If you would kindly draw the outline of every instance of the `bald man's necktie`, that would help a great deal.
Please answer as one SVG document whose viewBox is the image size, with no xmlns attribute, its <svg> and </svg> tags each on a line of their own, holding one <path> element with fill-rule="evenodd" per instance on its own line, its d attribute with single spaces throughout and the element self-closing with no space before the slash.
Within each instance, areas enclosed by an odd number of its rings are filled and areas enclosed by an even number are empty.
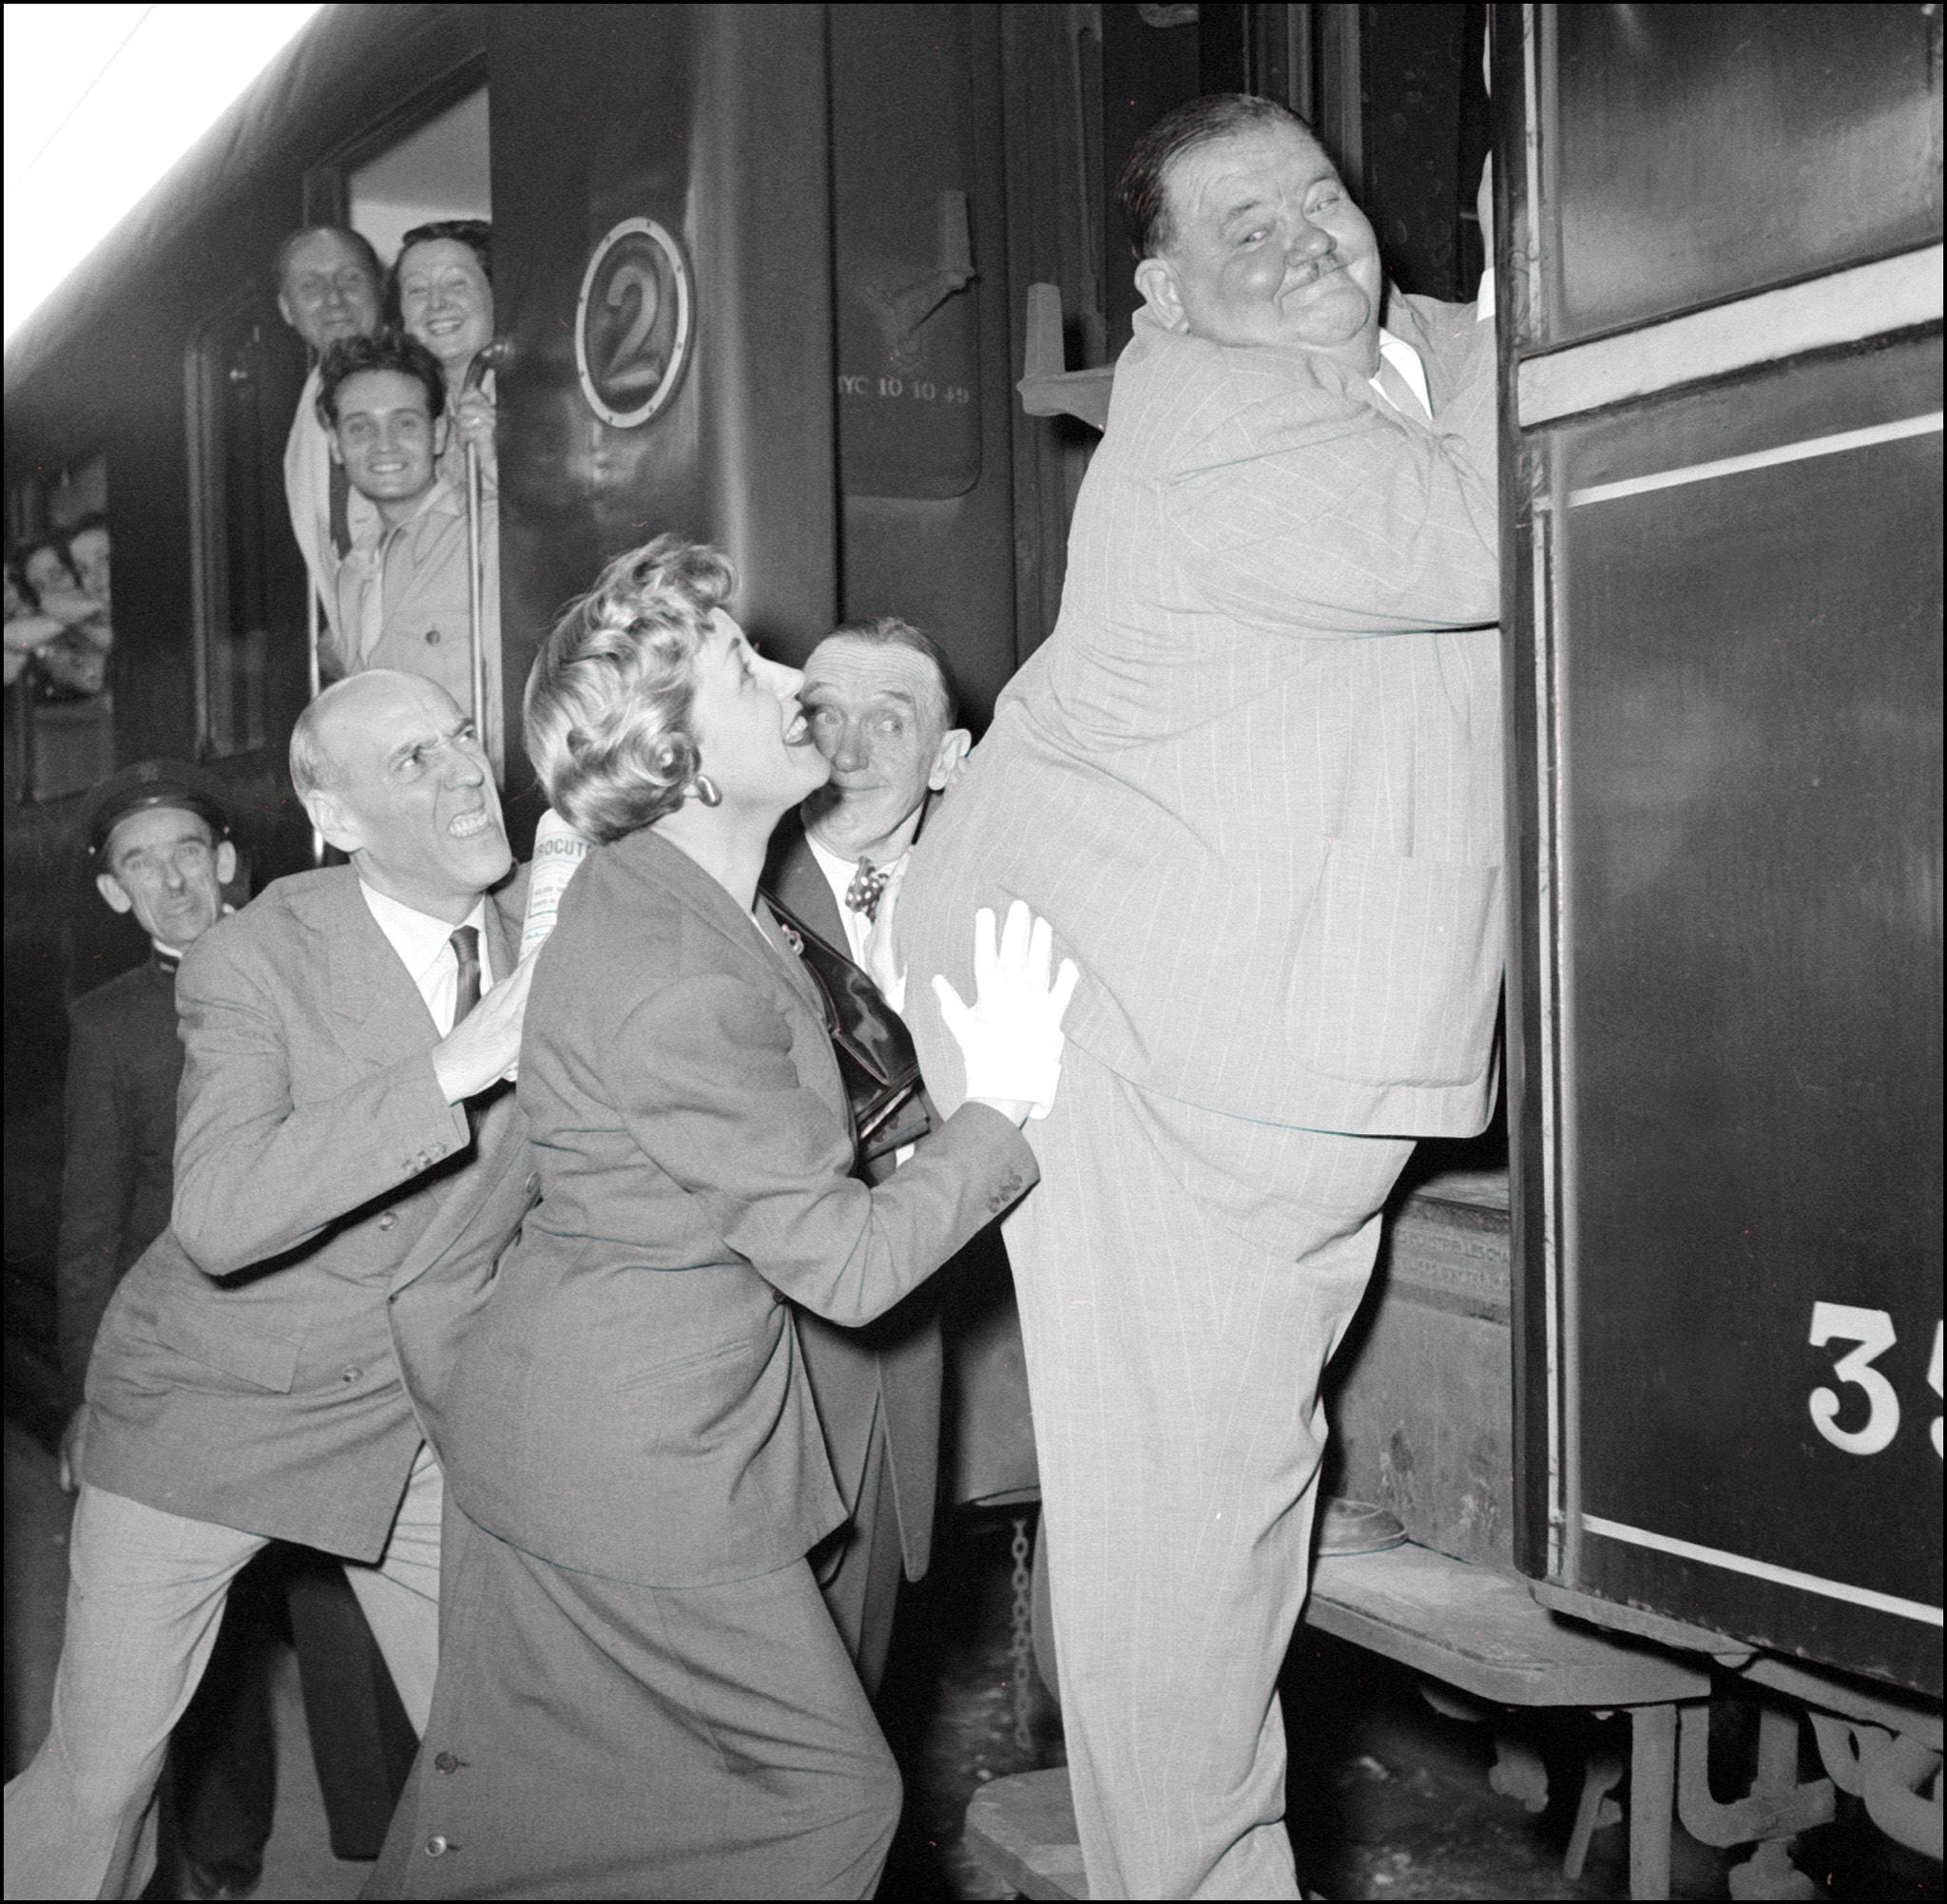
<svg viewBox="0 0 1947 1904">
<path fill-rule="evenodd" d="M 478 952 L 479 933 L 477 928 L 464 924 L 452 933 L 450 941 L 455 953 L 457 965 L 457 981 L 453 1025 L 457 1026 L 479 1002 L 481 991 Z"/>
<path fill-rule="evenodd" d="M 854 876 L 847 889 L 844 901 L 847 908 L 860 914 L 869 921 L 875 920 L 880 898 L 889 878 L 888 873 L 875 867 L 870 860 L 861 858 L 857 863 Z"/>
</svg>

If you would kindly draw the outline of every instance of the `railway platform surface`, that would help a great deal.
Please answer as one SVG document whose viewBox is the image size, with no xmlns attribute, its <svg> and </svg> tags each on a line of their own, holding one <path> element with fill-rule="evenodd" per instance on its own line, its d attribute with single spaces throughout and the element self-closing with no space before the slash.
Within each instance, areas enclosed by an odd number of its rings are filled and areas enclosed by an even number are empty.
<svg viewBox="0 0 1947 1904">
<path fill-rule="evenodd" d="M 1580 1879 L 1565 1878 L 1561 1861 L 1575 1812 L 1582 1762 L 1602 1738 L 1596 1722 L 1575 1713 L 1540 1714 L 1531 1737 L 1552 1780 L 1543 1811 L 1489 1789 L 1490 1730 L 1430 1710 L 1406 1670 L 1326 1633 L 1306 1631 L 1288 1663 L 1282 1690 L 1288 1710 L 1305 1710 L 1305 1740 L 1294 1757 L 1289 1799 L 1301 1873 L 1309 1892 L 1334 1898 L 1610 1899 L 1629 1894 L 1627 1847 L 1621 1828 L 1597 1831 Z M 1062 1764 L 1058 1718 L 1031 1683 L 1025 1703 L 1018 1698 L 1012 1644 L 1012 1515 L 957 1514 L 943 1524 L 933 1575 L 908 1593 L 888 1677 L 889 1731 L 907 1775 L 907 1812 L 879 1895 L 888 1898 L 991 1898 L 1013 1894 L 977 1862 L 960 1835 L 970 1798 L 1000 1778 Z M 43 1732 L 62 1618 L 68 1501 L 55 1488 L 53 1459 L 42 1443 L 11 1420 L 6 1425 L 6 1761 L 10 1774 Z M 349 1899 L 357 1896 L 370 1867 L 332 1856 L 305 1735 L 294 1656 L 282 1652 L 276 1672 L 279 1801 L 259 1898 Z M 1939 1896 L 1939 1870 L 1894 1855 L 1866 1826 L 1829 1828 L 1815 1846 L 1834 1875 L 1822 1894 L 1874 1898 Z M 1678 1831 L 1673 1842 L 1672 1894 L 1683 1900 L 1728 1896 L 1723 1859 Z M 1608 1721 L 1619 1745 L 1626 1722 Z"/>
</svg>

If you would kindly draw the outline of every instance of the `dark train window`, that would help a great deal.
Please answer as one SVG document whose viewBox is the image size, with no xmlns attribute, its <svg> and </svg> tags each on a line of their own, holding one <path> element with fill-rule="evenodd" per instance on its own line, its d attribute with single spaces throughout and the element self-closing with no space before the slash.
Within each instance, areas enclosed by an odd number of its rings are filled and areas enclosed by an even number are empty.
<svg viewBox="0 0 1947 1904">
<path fill-rule="evenodd" d="M 372 242 L 382 262 L 391 265 L 405 232 L 424 222 L 464 218 L 492 219 L 489 95 L 484 86 L 367 159 L 346 173 L 347 221 Z"/>
<path fill-rule="evenodd" d="M 1541 30 L 1558 43 L 1558 58 L 1546 53 L 1539 161 L 1548 169 L 1542 259 L 1549 298 L 1536 342 L 1565 343 L 1828 269 L 1850 265 L 1938 239 L 1943 225 L 1939 142 L 1941 26 L 1937 8 L 1824 6 L 1577 7 L 1540 9 Z M 1702 114 L 1715 128 L 1706 149 L 1694 137 Z"/>
<path fill-rule="evenodd" d="M 37 470 L 10 491 L 5 662 L 9 791 L 22 800 L 48 801 L 82 791 L 113 769 L 112 642 L 106 457 L 97 452 L 59 468 Z"/>
<path fill-rule="evenodd" d="M 254 280 L 235 293 L 192 339 L 186 367 L 192 479 L 190 491 L 198 750 L 203 758 L 225 758 L 261 749 L 269 738 L 273 670 L 280 657 L 296 654 L 305 638 L 283 591 L 273 585 L 272 538 L 289 538 L 283 500 L 281 449 L 304 374 L 301 359 L 275 308 L 271 286 Z"/>
</svg>

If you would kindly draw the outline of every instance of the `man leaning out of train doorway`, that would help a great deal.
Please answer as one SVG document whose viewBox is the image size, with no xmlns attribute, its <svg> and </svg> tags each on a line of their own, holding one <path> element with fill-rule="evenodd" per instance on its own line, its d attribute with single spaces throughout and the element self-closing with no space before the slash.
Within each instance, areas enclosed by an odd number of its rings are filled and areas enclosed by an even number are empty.
<svg viewBox="0 0 1947 1904">
<path fill-rule="evenodd" d="M 497 511 L 490 507 L 479 515 L 477 599 L 466 499 L 438 471 L 448 433 L 446 381 L 437 359 L 414 337 L 387 332 L 335 342 L 320 362 L 318 413 L 330 435 L 330 453 L 355 491 L 375 507 L 374 522 L 356 534 L 337 577 L 337 610 L 330 638 L 320 644 L 325 672 L 335 677 L 388 667 L 434 681 L 463 709 L 472 710 L 499 777 L 504 760 L 498 691 L 500 675 Z M 474 641 L 481 645 L 486 706 L 474 709 Z"/>
<path fill-rule="evenodd" d="M 380 327 L 383 269 L 370 242 L 358 232 L 339 225 L 304 226 L 287 236 L 280 246 L 274 267 L 280 317 L 305 342 L 314 358 L 285 442 L 283 472 L 290 523 L 328 625 L 337 613 L 337 571 L 355 536 L 369 532 L 377 513 L 369 499 L 350 490 L 343 469 L 330 454 L 330 433 L 318 414 L 321 355 L 333 344 L 352 337 L 374 336 Z"/>
</svg>

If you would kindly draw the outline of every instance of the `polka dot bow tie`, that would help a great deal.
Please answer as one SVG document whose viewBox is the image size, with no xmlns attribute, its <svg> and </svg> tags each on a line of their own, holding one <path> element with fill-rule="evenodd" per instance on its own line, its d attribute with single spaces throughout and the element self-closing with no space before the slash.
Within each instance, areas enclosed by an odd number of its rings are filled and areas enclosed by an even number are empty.
<svg viewBox="0 0 1947 1904">
<path fill-rule="evenodd" d="M 857 864 L 855 875 L 846 892 L 844 903 L 848 908 L 864 915 L 868 921 L 876 920 L 877 910 L 889 877 L 887 873 L 875 867 L 869 859 L 860 859 Z"/>
</svg>

